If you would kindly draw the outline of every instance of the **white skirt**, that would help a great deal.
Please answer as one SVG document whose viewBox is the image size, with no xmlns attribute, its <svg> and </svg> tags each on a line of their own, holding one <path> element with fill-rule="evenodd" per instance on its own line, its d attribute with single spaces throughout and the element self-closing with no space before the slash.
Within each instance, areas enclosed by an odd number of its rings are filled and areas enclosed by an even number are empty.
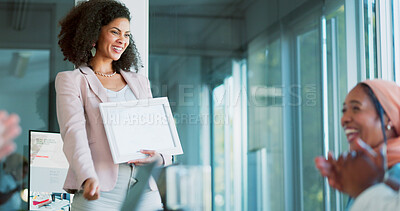
<svg viewBox="0 0 400 211">
<path fill-rule="evenodd" d="M 134 167 L 128 164 L 120 164 L 119 167 L 118 177 L 116 185 L 112 191 L 106 192 L 100 192 L 100 198 L 97 200 L 89 201 L 83 198 L 83 190 L 75 194 L 73 200 L 71 207 L 71 211 L 91 211 L 95 210 L 102 211 L 119 211 L 125 199 L 127 193 L 134 181 L 133 176 Z M 161 198 L 158 190 L 151 191 L 148 184 L 142 195 L 140 202 L 138 206 L 137 211 L 149 211 L 162 210 Z M 135 186 L 131 187 L 134 188 Z"/>
</svg>

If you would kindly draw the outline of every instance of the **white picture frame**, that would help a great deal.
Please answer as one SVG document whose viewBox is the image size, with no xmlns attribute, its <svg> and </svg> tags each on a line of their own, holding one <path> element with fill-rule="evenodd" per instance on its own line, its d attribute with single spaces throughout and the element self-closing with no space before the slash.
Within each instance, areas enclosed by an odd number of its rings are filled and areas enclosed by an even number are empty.
<svg viewBox="0 0 400 211">
<path fill-rule="evenodd" d="M 114 102 L 100 103 L 99 107 L 113 159 L 115 164 L 124 163 L 133 160 L 143 158 L 146 156 L 140 152 L 141 149 L 154 150 L 162 154 L 175 155 L 183 154 L 183 152 L 169 103 L 167 97 L 158 98 L 144 99 L 125 102 Z"/>
</svg>

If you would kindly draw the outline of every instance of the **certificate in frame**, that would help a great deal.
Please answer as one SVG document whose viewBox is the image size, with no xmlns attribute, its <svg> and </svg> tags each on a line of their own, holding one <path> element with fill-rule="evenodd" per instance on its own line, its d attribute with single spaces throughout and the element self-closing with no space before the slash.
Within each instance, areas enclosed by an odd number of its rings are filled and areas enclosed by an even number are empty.
<svg viewBox="0 0 400 211">
<path fill-rule="evenodd" d="M 154 150 L 160 153 L 165 154 L 174 155 L 183 154 L 183 152 L 169 103 L 166 97 L 160 98 L 153 98 L 124 102 L 109 102 L 99 104 L 100 111 L 107 136 L 113 159 L 115 164 L 122 163 L 132 160 L 146 157 L 140 151 L 141 149 Z"/>
</svg>

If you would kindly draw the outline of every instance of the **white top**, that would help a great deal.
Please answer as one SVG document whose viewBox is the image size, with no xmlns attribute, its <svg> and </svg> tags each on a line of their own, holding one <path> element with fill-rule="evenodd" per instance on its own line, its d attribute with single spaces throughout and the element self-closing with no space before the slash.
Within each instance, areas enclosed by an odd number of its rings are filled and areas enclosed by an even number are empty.
<svg viewBox="0 0 400 211">
<path fill-rule="evenodd" d="M 114 91 L 107 89 L 106 88 L 108 100 L 110 102 L 124 102 L 138 99 L 136 97 L 128 85 L 125 85 L 122 89 L 118 91 Z M 122 164 L 125 165 L 129 165 L 126 163 Z"/>
<path fill-rule="evenodd" d="M 359 195 L 356 199 L 352 207 L 351 206 L 351 211 L 391 211 L 400 210 L 400 192 L 395 191 L 388 186 L 382 183 L 372 186 Z"/>
<path fill-rule="evenodd" d="M 110 102 L 123 102 L 128 101 L 137 100 L 136 96 L 134 94 L 127 84 L 125 87 L 118 91 L 114 91 L 107 89 L 106 88 L 108 100 Z"/>
</svg>

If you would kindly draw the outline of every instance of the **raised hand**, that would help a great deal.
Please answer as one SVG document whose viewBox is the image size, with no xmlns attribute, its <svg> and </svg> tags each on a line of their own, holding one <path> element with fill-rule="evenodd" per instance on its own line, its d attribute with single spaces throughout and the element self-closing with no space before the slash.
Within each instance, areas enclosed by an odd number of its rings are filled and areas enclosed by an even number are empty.
<svg viewBox="0 0 400 211">
<path fill-rule="evenodd" d="M 382 153 L 377 153 L 371 149 L 371 147 L 359 139 L 356 143 L 356 149 L 347 153 L 342 154 L 339 158 L 334 167 L 337 172 L 337 179 L 342 186 L 342 191 L 348 194 L 354 198 L 371 186 L 375 184 L 379 183 L 383 181 L 384 175 L 383 158 Z"/>
<path fill-rule="evenodd" d="M 338 177 L 336 167 L 337 162 L 333 157 L 332 153 L 330 151 L 328 154 L 328 159 L 323 158 L 325 157 L 320 156 L 315 158 L 315 163 L 316 167 L 320 172 L 320 173 L 323 177 L 327 177 L 328 181 L 330 186 L 341 191 L 342 189 L 342 187 L 340 181 L 339 182 Z"/>
<path fill-rule="evenodd" d="M 1 159 L 10 154 L 14 151 L 16 147 L 14 142 L 12 141 L 20 134 L 21 130 L 21 129 L 19 125 L 19 118 L 16 114 L 9 115 L 4 111 L 0 111 L 0 159 Z"/>
</svg>

